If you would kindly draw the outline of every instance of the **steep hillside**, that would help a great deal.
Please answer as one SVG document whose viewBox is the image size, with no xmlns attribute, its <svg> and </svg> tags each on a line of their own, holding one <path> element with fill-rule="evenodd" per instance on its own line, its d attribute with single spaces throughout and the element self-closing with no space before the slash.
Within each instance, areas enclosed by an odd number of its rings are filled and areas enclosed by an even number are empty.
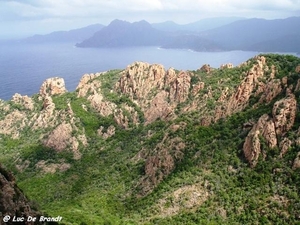
<svg viewBox="0 0 300 225">
<path fill-rule="evenodd" d="M 172 68 L 166 69 L 161 65 L 136 62 L 124 69 L 85 75 L 81 79 L 75 92 L 66 92 L 63 78 L 50 78 L 43 83 L 38 94 L 31 97 L 15 94 L 10 102 L 0 101 L 0 130 L 1 162 L 16 174 L 18 184 L 30 198 L 38 203 L 43 211 L 53 216 L 63 216 L 63 224 L 295 224 L 300 222 L 299 188 L 300 184 L 300 127 L 299 101 L 300 87 L 300 59 L 294 56 L 269 54 L 257 56 L 236 67 L 229 63 L 216 68 L 205 65 L 194 71 L 179 71 Z"/>
</svg>

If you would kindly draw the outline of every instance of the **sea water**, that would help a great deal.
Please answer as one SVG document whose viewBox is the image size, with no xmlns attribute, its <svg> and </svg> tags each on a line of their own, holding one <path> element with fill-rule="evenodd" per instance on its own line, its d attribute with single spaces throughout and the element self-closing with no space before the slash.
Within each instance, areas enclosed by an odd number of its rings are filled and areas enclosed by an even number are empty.
<svg viewBox="0 0 300 225">
<path fill-rule="evenodd" d="M 243 51 L 213 52 L 195 52 L 190 50 L 174 49 L 162 49 L 158 47 L 141 47 L 119 48 L 76 48 L 73 43 L 30 44 L 15 42 L 8 42 L 4 43 L 0 43 L 0 99 L 9 100 L 16 93 L 30 96 L 39 92 L 39 89 L 44 80 L 51 77 L 61 77 L 65 79 L 66 87 L 69 91 L 74 91 L 81 77 L 86 73 L 93 73 L 105 71 L 113 69 L 125 69 L 127 65 L 139 61 L 162 64 L 167 69 L 171 67 L 180 70 L 194 70 L 199 68 L 204 64 L 209 64 L 213 67 L 218 68 L 221 64 L 228 63 L 233 63 L 235 66 L 260 53 L 257 52 Z"/>
</svg>

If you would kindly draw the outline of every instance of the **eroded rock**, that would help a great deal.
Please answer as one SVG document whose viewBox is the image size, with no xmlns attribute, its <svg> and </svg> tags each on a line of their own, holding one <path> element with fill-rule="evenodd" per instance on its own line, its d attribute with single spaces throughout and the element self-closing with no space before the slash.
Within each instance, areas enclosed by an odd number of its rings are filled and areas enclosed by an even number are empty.
<svg viewBox="0 0 300 225">
<path fill-rule="evenodd" d="M 42 97 L 44 97 L 48 95 L 53 96 L 51 95 L 62 94 L 68 91 L 66 90 L 65 86 L 65 83 L 63 78 L 55 77 L 54 78 L 50 78 L 44 81 L 41 87 L 40 88 L 40 92 L 39 92 Z"/>
<path fill-rule="evenodd" d="M 290 93 L 287 97 L 276 102 L 273 107 L 272 113 L 274 120 L 276 131 L 277 136 L 282 136 L 287 133 L 286 132 L 290 130 L 294 124 L 295 118 L 296 116 L 297 102 L 294 95 Z"/>
<path fill-rule="evenodd" d="M 262 152 L 261 146 L 261 142 L 260 138 L 263 137 L 267 143 L 270 148 L 274 148 L 277 144 L 277 139 L 275 129 L 275 125 L 273 122 L 272 118 L 270 117 L 266 114 L 264 114 L 253 127 L 248 134 L 245 140 L 243 147 L 244 154 L 247 161 L 249 162 L 250 166 L 254 167 L 257 163 L 258 159 Z M 265 157 L 266 152 L 263 152 L 263 157 Z"/>
</svg>

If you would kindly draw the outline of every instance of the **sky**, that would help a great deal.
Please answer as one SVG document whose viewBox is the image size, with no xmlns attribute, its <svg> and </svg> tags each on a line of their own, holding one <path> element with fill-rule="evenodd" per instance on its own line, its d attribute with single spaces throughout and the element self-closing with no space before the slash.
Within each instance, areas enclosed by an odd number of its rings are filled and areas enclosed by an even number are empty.
<svg viewBox="0 0 300 225">
<path fill-rule="evenodd" d="M 237 17 L 275 19 L 291 17 L 292 16 L 300 16 L 300 0 L 0 0 L 0 39 L 20 38 L 36 34 L 46 34 L 54 31 L 74 29 L 97 23 L 108 25 L 112 20 L 117 19 L 125 20 L 130 22 L 139 21 L 144 19 L 151 23 L 169 21 L 173 21 L 180 24 L 184 24 L 197 21 L 205 18 L 237 16 Z"/>
</svg>

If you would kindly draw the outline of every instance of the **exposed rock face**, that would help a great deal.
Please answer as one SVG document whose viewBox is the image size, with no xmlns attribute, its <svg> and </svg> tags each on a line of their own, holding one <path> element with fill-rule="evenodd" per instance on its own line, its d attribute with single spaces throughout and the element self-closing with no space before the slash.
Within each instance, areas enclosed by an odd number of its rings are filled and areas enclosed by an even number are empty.
<svg viewBox="0 0 300 225">
<path fill-rule="evenodd" d="M 181 71 L 175 79 L 170 82 L 170 90 L 169 97 L 171 101 L 172 102 L 176 102 L 181 103 L 185 101 L 188 97 L 190 87 L 191 77 L 187 72 Z"/>
<path fill-rule="evenodd" d="M 234 67 L 232 63 L 228 63 L 226 64 L 222 64 L 220 67 L 220 69 L 229 69 Z"/>
<path fill-rule="evenodd" d="M 294 161 L 293 166 L 293 167 L 291 168 L 296 169 L 300 168 L 300 153 L 299 151 Z"/>
<path fill-rule="evenodd" d="M 55 77 L 54 78 L 50 78 L 44 81 L 40 89 L 40 92 L 39 92 L 42 97 L 44 97 L 48 95 L 52 95 L 61 94 L 65 93 L 67 91 L 65 87 L 65 83 L 63 78 Z"/>
<path fill-rule="evenodd" d="M 185 143 L 178 137 L 170 139 L 166 134 L 163 139 L 155 148 L 152 152 L 151 155 L 146 158 L 145 169 L 145 175 L 141 181 L 141 195 L 145 195 L 152 191 L 154 187 L 162 181 L 166 176 L 170 174 L 175 167 L 175 163 L 183 157 L 183 151 L 185 147 Z"/>
<path fill-rule="evenodd" d="M 0 213 L 1 211 L 0 217 L 1 225 L 4 216 L 8 215 L 12 218 L 14 216 L 28 218 L 28 216 L 37 217 L 42 216 L 39 212 L 33 209 L 32 208 L 28 200 L 24 195 L 21 190 L 17 187 L 15 179 L 13 175 L 2 167 L 0 163 Z M 4 224 L 11 225 L 16 224 L 11 220 Z M 25 223 L 29 225 L 38 224 L 42 224 L 38 222 L 34 223 L 27 222 L 29 223 Z"/>
<path fill-rule="evenodd" d="M 151 65 L 147 63 L 140 62 L 136 62 L 128 66 L 124 72 L 122 76 L 116 85 L 115 89 L 118 91 L 121 91 L 121 93 L 129 95 L 133 99 L 137 100 L 141 106 L 145 106 L 146 103 L 149 97 L 153 97 L 153 93 L 151 94 L 151 90 L 160 89 L 164 86 L 164 80 L 166 73 L 163 66 L 157 64 Z"/>
<path fill-rule="evenodd" d="M 211 68 L 209 64 L 204 64 L 199 70 L 202 72 L 209 73 L 213 70 L 212 66 Z"/>
<path fill-rule="evenodd" d="M 296 73 L 300 73 L 300 65 L 298 65 L 295 70 Z"/>
<path fill-rule="evenodd" d="M 74 154 L 74 159 L 79 159 L 81 158 L 81 154 L 78 149 L 79 145 L 79 143 L 76 137 L 72 136 L 72 132 L 74 128 L 70 125 L 72 124 L 66 123 L 64 122 L 56 127 L 50 134 L 46 140 L 44 141 L 44 145 L 48 147 L 52 148 L 58 151 L 62 151 L 66 149 L 70 146 Z M 81 136 L 79 139 L 85 146 L 86 142 L 87 144 L 85 136 Z"/>
<path fill-rule="evenodd" d="M 286 137 L 280 142 L 279 146 L 281 150 L 280 155 L 280 157 L 282 157 L 286 154 L 288 150 L 291 146 L 292 145 L 292 141 L 290 140 Z"/>
<path fill-rule="evenodd" d="M 297 106 L 297 102 L 294 95 L 288 92 L 287 97 L 284 98 L 278 101 L 273 105 L 272 114 L 272 118 L 265 114 L 263 115 L 253 127 L 246 138 L 244 144 L 243 149 L 245 157 L 253 168 L 257 163 L 257 161 L 261 153 L 261 145 L 259 137 L 262 136 L 270 148 L 276 147 L 278 138 L 284 137 L 279 144 L 281 150 L 280 157 L 283 157 L 291 146 L 293 142 L 286 137 L 283 136 L 292 128 L 294 124 L 296 113 Z"/>
<path fill-rule="evenodd" d="M 105 133 L 103 130 L 104 128 L 102 125 L 97 131 L 98 135 L 104 137 L 102 138 L 106 139 L 113 136 L 115 133 L 115 127 L 112 125 L 108 127 Z"/>
<path fill-rule="evenodd" d="M 271 102 L 278 94 L 282 92 L 282 85 L 280 80 L 278 79 L 273 79 L 261 88 L 263 88 L 263 93 L 260 98 L 258 103 L 267 103 L 267 104 Z"/>
<path fill-rule="evenodd" d="M 130 97 L 138 106 L 140 106 L 145 115 L 146 123 L 153 122 L 155 119 L 160 118 L 166 119 L 173 113 L 177 104 L 185 101 L 188 97 L 191 85 L 191 75 L 187 72 L 182 71 L 178 75 L 173 68 L 165 71 L 163 66 L 155 64 L 151 65 L 147 63 L 137 62 L 127 67 L 119 81 L 115 86 L 115 90 Z"/>
<path fill-rule="evenodd" d="M 94 79 L 101 75 L 103 73 L 99 73 L 93 74 L 93 73 L 91 74 L 84 74 L 81 79 L 76 89 L 77 92 L 78 90 L 78 97 L 84 97 L 89 93 L 87 92 L 93 93 L 98 91 L 98 88 L 102 87 L 100 81 L 96 82 L 94 82 Z"/>
<path fill-rule="evenodd" d="M 274 120 L 277 135 L 280 136 L 284 135 L 285 133 L 291 129 L 294 123 L 295 119 L 297 106 L 297 102 L 294 95 L 290 93 L 287 97 L 278 101 L 274 104 L 272 112 Z"/>
<path fill-rule="evenodd" d="M 28 121 L 26 113 L 18 110 L 15 110 L 10 113 L 11 114 L 6 115 L 4 119 L 0 121 L 0 134 L 12 135 L 10 136 L 15 139 L 19 138 L 20 134 L 20 133 L 22 130 L 26 125 Z M 18 123 L 18 127 L 17 125 Z"/>
<path fill-rule="evenodd" d="M 250 97 L 256 86 L 256 85 L 260 83 L 258 79 L 264 76 L 266 61 L 265 57 L 261 56 L 262 57 L 257 57 L 257 64 L 254 65 L 248 72 L 246 76 L 239 86 L 235 92 L 230 98 L 227 105 L 227 109 L 225 115 L 230 115 L 235 112 L 240 111 L 245 108 L 248 104 Z M 262 89 L 261 92 L 263 91 Z"/>
<path fill-rule="evenodd" d="M 43 160 L 39 161 L 36 165 L 37 168 L 40 169 L 45 173 L 49 173 L 54 174 L 56 171 L 63 172 L 69 169 L 72 166 L 68 163 L 65 163 L 62 158 L 61 163 L 48 163 L 47 161 Z"/>
<path fill-rule="evenodd" d="M 176 190 L 164 198 L 159 200 L 159 205 L 160 215 L 163 215 L 163 217 L 166 217 L 178 214 L 179 213 L 183 210 L 191 209 L 197 206 L 201 205 L 208 199 L 210 195 L 208 191 L 200 184 L 192 184 L 194 185 L 189 185 L 181 187 Z M 170 198 L 172 202 L 173 203 L 168 206 L 167 202 L 170 201 Z"/>
<path fill-rule="evenodd" d="M 57 112 L 55 112 L 55 105 L 53 102 L 52 97 L 47 95 L 47 96 L 44 97 L 43 102 L 43 108 L 39 113 L 35 114 L 31 120 L 32 124 L 32 129 L 36 129 L 50 127 L 54 127 L 57 122 L 54 118 L 58 117 L 57 116 Z"/>
<path fill-rule="evenodd" d="M 34 104 L 33 100 L 26 95 L 25 96 L 21 96 L 21 95 L 17 93 L 12 97 L 12 101 L 23 106 L 25 109 L 32 110 L 34 109 Z"/>
<path fill-rule="evenodd" d="M 117 107 L 114 103 L 107 101 L 105 101 L 103 96 L 101 92 L 101 83 L 99 79 L 94 79 L 96 78 L 103 74 L 105 74 L 105 71 L 104 73 L 88 74 L 83 75 L 78 86 L 77 86 L 76 90 L 78 93 L 77 97 L 86 97 L 90 102 L 92 107 L 103 116 L 108 116 L 112 114 L 114 114 L 113 113 Z"/>
<path fill-rule="evenodd" d="M 271 118 L 266 114 L 264 114 L 253 127 L 246 138 L 243 147 L 243 149 L 245 157 L 251 166 L 253 167 L 257 164 L 258 160 L 259 157 L 262 152 L 261 145 L 260 136 L 264 138 L 270 148 L 274 148 L 277 144 L 276 132 L 275 131 L 275 126 Z"/>
<path fill-rule="evenodd" d="M 168 99 L 168 93 L 164 91 L 162 91 L 157 94 L 150 103 L 150 105 L 148 109 L 147 108 L 145 112 L 146 124 L 147 124 L 152 122 L 159 118 L 163 119 L 164 120 L 170 119 L 173 113 L 173 107 L 169 104 Z"/>
</svg>

